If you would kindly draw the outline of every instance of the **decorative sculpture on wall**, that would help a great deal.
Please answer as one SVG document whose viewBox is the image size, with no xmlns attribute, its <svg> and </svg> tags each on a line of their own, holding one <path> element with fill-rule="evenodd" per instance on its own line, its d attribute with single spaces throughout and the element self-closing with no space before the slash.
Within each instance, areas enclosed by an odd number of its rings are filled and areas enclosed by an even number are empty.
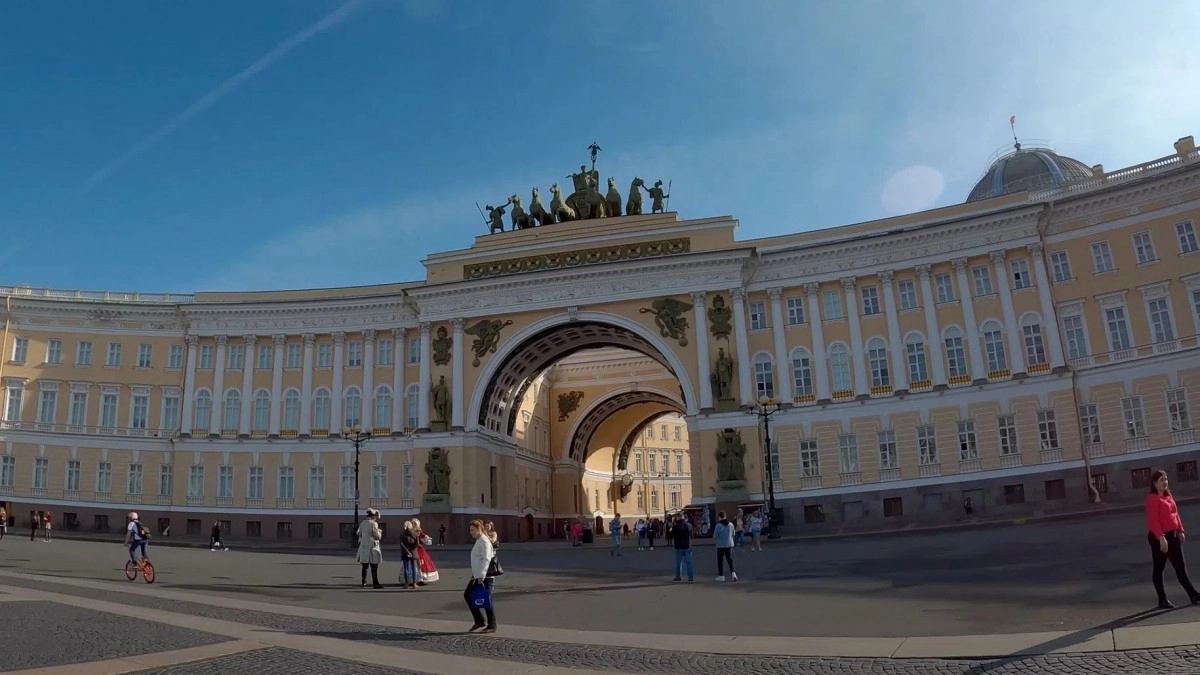
<svg viewBox="0 0 1200 675">
<path fill-rule="evenodd" d="M 690 326 L 684 313 L 693 309 L 693 305 L 673 298 L 661 298 L 653 301 L 651 308 L 640 308 L 639 313 L 651 313 L 655 315 L 655 320 L 661 335 L 664 337 L 678 340 L 679 344 L 685 348 L 688 344 L 687 332 Z"/>
<path fill-rule="evenodd" d="M 446 423 L 450 420 L 451 408 L 451 397 L 449 388 L 445 381 L 445 376 L 440 376 L 438 384 L 433 386 L 430 391 L 433 411 L 433 417 L 431 421 Z"/>
<path fill-rule="evenodd" d="M 711 377 L 714 398 L 719 401 L 729 401 L 734 399 L 732 391 L 733 373 L 733 360 L 725 353 L 724 348 L 719 348 L 717 357 Z"/>
<path fill-rule="evenodd" d="M 439 326 L 436 332 L 436 336 L 432 341 L 432 359 L 434 364 L 440 366 L 444 366 L 450 363 L 453 340 L 448 334 L 447 329 L 443 326 Z"/>
<path fill-rule="evenodd" d="M 581 401 L 584 396 L 584 392 L 580 391 L 570 391 L 558 395 L 558 422 L 565 422 L 571 413 L 577 410 Z"/>
<path fill-rule="evenodd" d="M 708 313 L 710 325 L 710 331 L 713 337 L 717 339 L 725 339 L 727 342 L 732 330 L 732 311 L 727 305 L 722 295 L 714 293 L 712 306 Z"/>
<path fill-rule="evenodd" d="M 427 485 L 426 494 L 439 495 L 448 495 L 450 491 L 449 479 L 451 472 L 448 459 L 448 455 L 445 450 L 436 447 L 431 449 L 429 456 L 425 465 L 425 471 L 427 475 Z"/>
<path fill-rule="evenodd" d="M 716 451 L 717 471 L 717 482 L 745 481 L 746 477 L 744 461 L 746 450 L 739 431 L 731 428 L 727 428 L 719 433 Z"/>
<path fill-rule="evenodd" d="M 478 367 L 483 357 L 489 353 L 495 353 L 500 339 L 500 330 L 512 324 L 512 320 L 503 321 L 483 319 L 470 328 L 465 329 L 465 333 L 474 336 L 472 347 L 474 355 L 473 366 Z"/>
</svg>

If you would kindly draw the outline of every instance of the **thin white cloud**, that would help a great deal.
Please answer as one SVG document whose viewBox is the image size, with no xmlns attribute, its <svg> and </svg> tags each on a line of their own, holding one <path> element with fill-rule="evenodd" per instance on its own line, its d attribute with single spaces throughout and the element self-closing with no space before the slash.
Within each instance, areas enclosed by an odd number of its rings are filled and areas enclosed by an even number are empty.
<svg viewBox="0 0 1200 675">
<path fill-rule="evenodd" d="M 165 138 L 185 125 L 259 74 L 319 34 L 339 25 L 370 0 L 349 0 L 314 23 L 282 42 L 245 69 L 224 81 L 203 95 L 180 113 L 140 140 L 125 152 L 111 160 L 87 178 L 82 185 L 83 193 L 89 192 L 130 161 L 151 149 Z"/>
</svg>

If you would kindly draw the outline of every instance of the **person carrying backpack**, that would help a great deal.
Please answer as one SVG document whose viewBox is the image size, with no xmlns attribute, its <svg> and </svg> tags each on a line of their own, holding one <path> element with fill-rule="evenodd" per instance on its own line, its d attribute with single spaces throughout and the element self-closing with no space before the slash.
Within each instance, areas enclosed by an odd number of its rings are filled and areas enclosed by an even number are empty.
<svg viewBox="0 0 1200 675">
<path fill-rule="evenodd" d="M 130 560 L 140 567 L 139 561 L 135 554 L 139 548 L 143 560 L 147 558 L 146 547 L 147 541 L 150 535 L 148 530 L 140 523 L 139 516 L 136 512 L 130 512 L 127 517 L 128 523 L 126 531 L 125 544 L 129 550 Z"/>
</svg>

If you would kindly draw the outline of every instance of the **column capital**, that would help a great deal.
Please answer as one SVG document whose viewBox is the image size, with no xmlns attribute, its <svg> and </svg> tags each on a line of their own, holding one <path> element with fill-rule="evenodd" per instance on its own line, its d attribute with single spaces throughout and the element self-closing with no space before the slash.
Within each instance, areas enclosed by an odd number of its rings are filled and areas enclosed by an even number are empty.
<svg viewBox="0 0 1200 675">
<path fill-rule="evenodd" d="M 775 287 L 767 289 L 768 297 L 772 302 L 776 302 L 781 300 L 783 292 L 783 289 L 778 287 Z"/>
<path fill-rule="evenodd" d="M 256 335 L 244 335 L 243 339 L 248 347 L 253 348 L 257 343 L 258 339 Z"/>
<path fill-rule="evenodd" d="M 990 258 L 994 264 L 1003 264 L 1006 259 L 1006 250 L 997 250 L 989 253 Z"/>
<path fill-rule="evenodd" d="M 419 323 L 419 331 L 422 337 L 427 337 L 431 334 L 432 328 L 432 323 L 427 321 Z"/>
<path fill-rule="evenodd" d="M 956 258 L 950 261 L 955 272 L 957 273 L 966 271 L 968 266 L 968 259 L 964 257 Z"/>
<path fill-rule="evenodd" d="M 185 341 L 188 346 L 194 348 L 198 345 L 199 337 L 195 335 L 185 335 Z"/>
<path fill-rule="evenodd" d="M 228 342 L 228 336 L 224 335 L 217 335 L 216 338 L 216 342 L 218 347 L 226 347 Z"/>
<path fill-rule="evenodd" d="M 1035 242 L 1027 246 L 1027 249 L 1033 258 L 1040 260 L 1044 254 L 1044 245 L 1040 242 Z"/>
<path fill-rule="evenodd" d="M 362 331 L 363 337 L 364 342 L 369 343 L 376 341 L 376 330 L 372 329 L 367 329 Z"/>
<path fill-rule="evenodd" d="M 346 337 L 346 332 L 335 332 L 332 334 L 333 340 L 335 345 L 340 345 L 344 344 Z"/>
<path fill-rule="evenodd" d="M 808 296 L 816 296 L 819 292 L 820 284 L 816 282 L 809 282 L 804 285 L 805 291 Z"/>
<path fill-rule="evenodd" d="M 280 347 L 284 346 L 287 340 L 287 336 L 282 334 L 277 334 L 272 336 L 272 339 L 275 346 Z"/>
<path fill-rule="evenodd" d="M 734 288 L 729 290 L 731 297 L 732 301 L 736 303 L 744 302 L 745 298 L 745 293 L 744 289 L 740 288 Z"/>
<path fill-rule="evenodd" d="M 306 347 L 310 347 L 314 344 L 316 339 L 316 335 L 312 333 L 306 333 L 301 336 Z"/>
<path fill-rule="evenodd" d="M 398 340 L 402 340 L 405 338 L 407 329 L 405 328 L 393 328 L 392 331 L 393 337 Z"/>
<path fill-rule="evenodd" d="M 465 323 L 465 319 L 461 318 L 455 318 L 451 320 L 452 328 L 455 333 L 461 333 L 464 329 Z"/>
<path fill-rule="evenodd" d="M 894 281 L 894 270 L 883 270 L 878 273 L 878 277 L 884 286 L 891 285 Z"/>
<path fill-rule="evenodd" d="M 921 264 L 914 267 L 919 279 L 923 281 L 927 280 L 931 274 L 931 264 Z"/>
<path fill-rule="evenodd" d="M 849 291 L 855 290 L 857 283 L 857 278 L 852 276 L 848 277 L 844 277 L 839 280 L 844 290 Z"/>
<path fill-rule="evenodd" d="M 707 293 L 706 291 L 692 291 L 690 294 L 693 302 L 699 305 L 703 305 L 706 301 Z"/>
</svg>

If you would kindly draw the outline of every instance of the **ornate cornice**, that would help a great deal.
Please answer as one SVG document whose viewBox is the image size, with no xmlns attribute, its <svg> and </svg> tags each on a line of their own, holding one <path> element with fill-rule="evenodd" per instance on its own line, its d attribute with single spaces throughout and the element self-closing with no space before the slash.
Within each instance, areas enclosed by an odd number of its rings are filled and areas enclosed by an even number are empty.
<svg viewBox="0 0 1200 675">
<path fill-rule="evenodd" d="M 1193 190 L 1200 185 L 1200 165 L 1194 161 L 1172 172 L 1148 175 L 1130 182 L 1097 187 L 1094 191 L 1073 195 L 1056 195 L 1046 200 L 1055 202 L 1055 210 L 1047 234 L 1058 234 L 1063 223 L 1084 219 L 1117 210 L 1127 210 L 1130 206 Z M 1056 198 L 1066 198 L 1056 202 Z"/>
<path fill-rule="evenodd" d="M 617 244 L 563 252 L 553 252 L 474 264 L 464 265 L 463 280 L 474 280 L 519 274 L 618 262 L 687 254 L 691 252 L 691 242 L 688 236 L 670 239 Z"/>
<path fill-rule="evenodd" d="M 200 304 L 183 306 L 181 310 L 189 325 L 189 332 L 203 335 L 220 333 L 251 332 L 266 334 L 281 332 L 298 333 L 321 329 L 351 332 L 357 332 L 370 328 L 415 322 L 415 314 L 402 297 L 393 296 L 382 300 L 331 301 L 327 300 L 283 303 L 225 303 L 210 305 Z"/>
</svg>

